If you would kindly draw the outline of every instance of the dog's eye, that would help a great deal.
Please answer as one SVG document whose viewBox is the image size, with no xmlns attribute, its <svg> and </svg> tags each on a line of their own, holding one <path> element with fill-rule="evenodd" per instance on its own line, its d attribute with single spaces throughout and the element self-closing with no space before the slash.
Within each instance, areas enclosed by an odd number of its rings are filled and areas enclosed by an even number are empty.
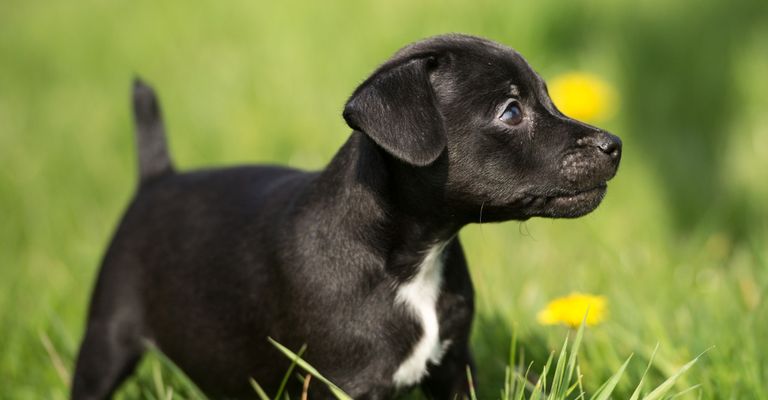
<svg viewBox="0 0 768 400">
<path fill-rule="evenodd" d="M 500 116 L 499 119 L 503 122 L 509 125 L 516 125 L 522 122 L 523 118 L 523 114 L 520 105 L 517 101 L 513 101 L 508 104 L 503 112 Z"/>
</svg>

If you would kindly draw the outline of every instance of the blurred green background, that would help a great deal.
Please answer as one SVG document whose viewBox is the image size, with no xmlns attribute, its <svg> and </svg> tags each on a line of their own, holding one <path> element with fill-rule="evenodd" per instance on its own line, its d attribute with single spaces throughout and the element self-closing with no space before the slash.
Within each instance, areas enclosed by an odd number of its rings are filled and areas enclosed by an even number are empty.
<svg viewBox="0 0 768 400">
<path fill-rule="evenodd" d="M 467 227 L 462 234 L 477 290 L 479 309 L 472 343 L 478 360 L 480 398 L 498 397 L 512 331 L 517 333 L 526 359 L 540 367 L 565 338 L 567 328 L 538 325 L 535 314 L 551 299 L 578 290 L 608 297 L 608 321 L 587 331 L 581 354 L 581 370 L 587 390 L 608 378 L 631 353 L 635 355 L 618 389 L 617 398 L 627 398 L 640 377 L 657 342 L 660 346 L 648 379 L 655 384 L 701 352 L 711 348 L 675 389 L 700 385 L 683 398 L 768 399 L 768 206 L 768 2 L 760 0 L 609 1 L 604 0 L 516 2 L 502 1 L 259 2 L 255 1 L 5 1 L 0 6 L 0 399 L 65 398 L 73 360 L 83 329 L 87 302 L 101 255 L 137 180 L 128 94 L 133 74 L 140 74 L 160 90 L 174 157 L 181 169 L 269 161 L 309 169 L 321 169 L 350 134 L 340 115 L 345 98 L 377 66 L 401 46 L 420 38 L 448 31 L 483 35 L 518 49 L 547 80 L 569 71 L 590 72 L 610 84 L 618 95 L 617 113 L 599 125 L 621 136 L 626 146 L 622 164 L 601 208 L 579 220 L 536 220 Z M 173 387 L 180 378 L 153 357 L 142 365 L 140 375 L 125 386 L 123 397 L 142 397 L 160 370 Z"/>
</svg>

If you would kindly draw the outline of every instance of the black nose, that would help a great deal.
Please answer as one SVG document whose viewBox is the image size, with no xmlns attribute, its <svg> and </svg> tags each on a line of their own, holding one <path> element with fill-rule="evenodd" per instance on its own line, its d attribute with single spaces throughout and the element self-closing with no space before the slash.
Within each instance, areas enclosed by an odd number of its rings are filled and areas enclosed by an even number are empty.
<svg viewBox="0 0 768 400">
<path fill-rule="evenodd" d="M 622 142 L 620 138 L 616 136 L 606 132 L 601 132 L 597 138 L 595 145 L 604 153 L 608 155 L 613 159 L 618 159 L 621 155 Z"/>
</svg>

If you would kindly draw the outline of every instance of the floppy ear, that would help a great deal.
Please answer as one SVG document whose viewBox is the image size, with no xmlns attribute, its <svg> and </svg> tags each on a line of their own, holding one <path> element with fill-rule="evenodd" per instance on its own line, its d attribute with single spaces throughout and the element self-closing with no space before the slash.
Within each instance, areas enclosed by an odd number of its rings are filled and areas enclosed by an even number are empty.
<svg viewBox="0 0 768 400">
<path fill-rule="evenodd" d="M 431 55 L 419 58 L 412 58 L 391 67 L 384 66 L 357 88 L 346 104 L 343 114 L 345 120 L 352 129 L 362 131 L 387 152 L 399 159 L 415 166 L 426 166 L 435 161 L 446 146 L 446 135 L 443 120 L 436 106 L 436 101 L 429 77 L 429 71 L 437 61 Z"/>
</svg>

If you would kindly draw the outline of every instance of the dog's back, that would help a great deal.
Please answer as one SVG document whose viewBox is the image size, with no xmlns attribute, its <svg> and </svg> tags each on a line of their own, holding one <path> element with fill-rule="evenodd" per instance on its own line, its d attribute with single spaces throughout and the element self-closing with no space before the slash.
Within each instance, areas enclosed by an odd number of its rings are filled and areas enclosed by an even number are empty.
<svg viewBox="0 0 768 400">
<path fill-rule="evenodd" d="M 283 240 L 280 227 L 288 226 L 285 220 L 291 218 L 294 199 L 311 180 L 315 174 L 278 166 L 249 166 L 176 173 L 169 154 L 158 100 L 153 89 L 137 79 L 133 88 L 133 96 L 139 176 L 138 188 L 105 254 L 91 304 L 84 348 L 78 358 L 76 379 L 73 385 L 73 398 L 80 398 L 80 393 L 109 393 L 111 388 L 97 387 L 105 376 L 122 376 L 132 369 L 148 340 L 181 365 L 193 353 L 197 360 L 192 366 L 229 365 L 232 371 L 184 370 L 196 381 L 204 386 L 207 379 L 231 379 L 248 391 L 247 378 L 236 373 L 247 369 L 244 365 L 253 354 L 242 354 L 241 348 L 249 348 L 234 332 L 251 331 L 254 339 L 268 336 L 256 326 L 242 326 L 243 312 L 267 320 L 279 303 L 269 300 L 275 296 L 269 289 L 280 272 L 268 269 L 275 254 L 266 254 L 267 249 L 280 248 L 279 241 Z M 232 340 L 220 341 L 220 349 L 196 349 L 194 344 L 231 335 Z M 118 361 L 123 369 L 104 372 L 104 356 Z M 216 315 L 221 320 L 214 332 L 201 316 Z M 218 355 L 230 355 L 227 363 L 214 359 Z M 211 356 L 210 364 L 199 360 L 201 356 Z M 254 294 L 254 287 L 263 289 Z"/>
</svg>

